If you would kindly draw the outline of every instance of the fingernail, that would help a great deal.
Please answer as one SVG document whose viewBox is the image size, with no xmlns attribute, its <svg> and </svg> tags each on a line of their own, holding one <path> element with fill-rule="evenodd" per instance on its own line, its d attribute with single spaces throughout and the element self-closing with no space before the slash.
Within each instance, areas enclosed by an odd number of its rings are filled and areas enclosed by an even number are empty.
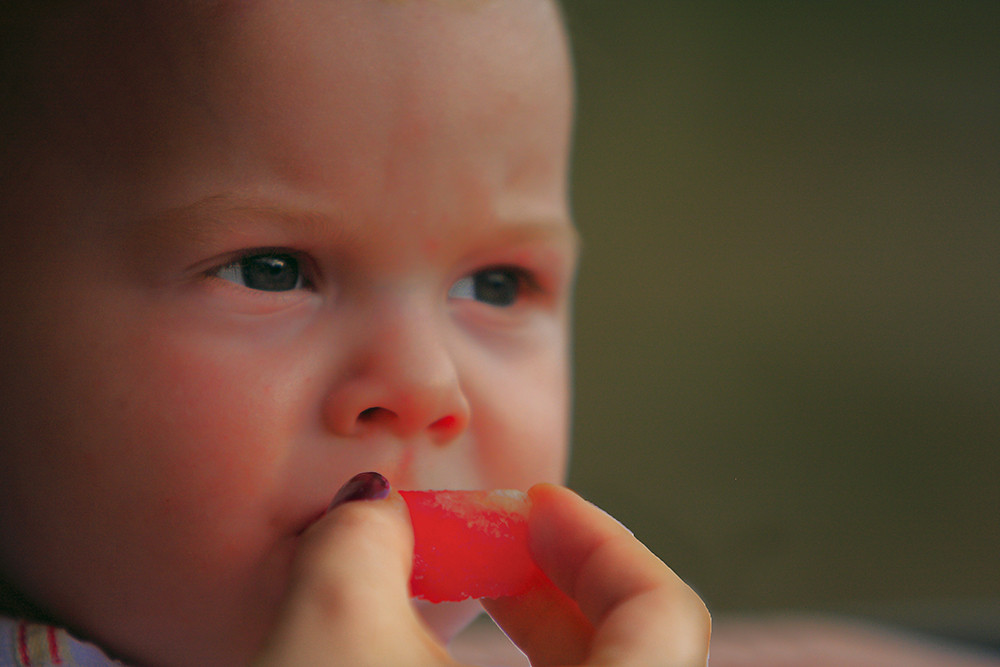
<svg viewBox="0 0 1000 667">
<path fill-rule="evenodd" d="M 390 487 L 389 483 L 384 476 L 376 472 L 366 472 L 355 475 L 337 493 L 329 506 L 328 511 L 347 502 L 362 500 L 373 500 L 384 499 L 389 495 Z"/>
</svg>

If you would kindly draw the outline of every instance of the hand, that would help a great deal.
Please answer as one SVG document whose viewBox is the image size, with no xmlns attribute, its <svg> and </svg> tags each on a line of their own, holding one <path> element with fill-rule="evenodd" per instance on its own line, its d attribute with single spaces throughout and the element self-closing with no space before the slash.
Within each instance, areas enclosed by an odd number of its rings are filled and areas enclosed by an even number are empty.
<svg viewBox="0 0 1000 667">
<path fill-rule="evenodd" d="M 535 664 L 705 666 L 711 621 L 700 599 L 614 519 L 564 488 L 539 484 L 529 492 L 534 504 L 529 520 L 535 558 L 557 586 L 518 597 L 483 602 L 485 608 Z M 305 533 L 293 570 L 289 591 L 275 627 L 255 663 L 258 667 L 343 665 L 436 666 L 457 664 L 424 626 L 409 599 L 408 586 L 413 544 L 408 512 L 402 498 L 396 493 L 383 500 L 347 503 L 337 507 Z"/>
<path fill-rule="evenodd" d="M 709 614 L 699 597 L 616 520 L 567 489 L 550 485 L 539 485 L 528 491 L 533 503 L 529 520 L 534 558 L 558 588 L 538 590 L 521 597 L 483 601 L 488 612 L 537 667 L 544 665 L 655 665 L 665 667 L 702 667 L 706 665 L 711 624 Z"/>
<path fill-rule="evenodd" d="M 409 598 L 409 580 L 413 550 L 413 535 L 405 502 L 397 492 L 383 499 L 343 503 L 332 509 L 304 533 L 292 570 L 289 588 L 277 621 L 254 663 L 255 667 L 392 666 L 435 666 L 456 664 L 423 624 Z M 365 496 L 355 493 L 357 500 Z"/>
</svg>

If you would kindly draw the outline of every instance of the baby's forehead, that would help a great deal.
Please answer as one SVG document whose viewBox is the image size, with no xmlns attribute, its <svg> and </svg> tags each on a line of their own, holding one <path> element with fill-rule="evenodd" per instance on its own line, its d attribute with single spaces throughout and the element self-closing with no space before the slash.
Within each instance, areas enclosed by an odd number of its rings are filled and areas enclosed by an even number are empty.
<svg viewBox="0 0 1000 667">
<path fill-rule="evenodd" d="M 81 181 L 81 191 L 112 187 L 121 192 L 127 179 L 139 188 L 195 155 L 203 164 L 223 164 L 269 150 L 274 162 L 299 172 L 313 168 L 301 155 L 338 156 L 340 169 L 349 156 L 359 171 L 372 169 L 360 163 L 366 153 L 432 150 L 437 139 L 454 141 L 458 157 L 465 132 L 496 126 L 497 116 L 540 135 L 562 133 L 562 119 L 554 121 L 554 131 L 538 122 L 545 108 L 570 114 L 568 56 L 557 9 L 549 0 L 23 0 L 1 30 L 17 36 L 4 55 L 3 101 L 6 133 L 0 133 L 4 163 L 19 161 L 39 170 L 41 183 L 50 178 L 52 161 Z M 360 136 L 373 140 L 357 151 Z M 479 143 L 492 139 L 478 130 Z"/>
<path fill-rule="evenodd" d="M 273 163 L 301 172 L 316 166 L 301 156 L 337 156 L 338 166 L 373 173 L 363 156 L 403 151 L 415 156 L 454 145 L 453 156 L 462 157 L 470 141 L 490 144 L 497 154 L 507 151 L 505 140 L 487 127 L 527 132 L 529 145 L 548 145 L 547 137 L 562 134 L 571 110 L 568 54 L 557 6 L 548 0 L 23 0 L 1 30 L 15 36 L 4 53 L 3 108 L 6 115 L 1 160 L 24 164 L 17 181 L 29 181 L 34 168 L 41 193 L 59 171 L 74 174 L 74 188 L 83 193 L 79 204 L 102 188 L 127 197 L 126 182 L 141 188 L 170 168 L 186 168 L 193 156 L 202 161 L 202 173 L 219 173 L 211 168 L 270 150 Z M 362 151 L 358 136 L 371 140 Z"/>
<path fill-rule="evenodd" d="M 553 0 L 322 0 L 96 0 L 18 0 L 0 7 L 0 35 L 3 45 L 0 79 L 3 109 L 7 113 L 37 105 L 67 92 L 87 93 L 89 88 L 129 85 L 121 75 L 131 75 L 126 64 L 136 62 L 174 70 L 173 75 L 182 79 L 194 67 L 218 55 L 219 50 L 243 47 L 280 49 L 287 45 L 278 40 L 294 37 L 295 30 L 281 31 L 295 23 L 308 26 L 310 15 L 337 20 L 324 23 L 325 29 L 336 28 L 352 33 L 372 33 L 372 39 L 391 43 L 392 33 L 378 23 L 378 9 L 394 8 L 409 14 L 409 27 L 429 22 L 443 12 L 467 16 L 487 7 L 520 6 L 511 12 L 533 17 L 559 14 Z M 532 41 L 524 29 L 531 21 L 504 22 L 508 32 L 518 32 L 527 45 Z M 443 40 L 458 49 L 476 47 L 475 41 Z M 145 79 L 155 78 L 157 71 L 140 71 Z M 335 68 L 339 62 L 332 58 L 328 64 Z M 268 21 L 252 21 L 264 15 Z M 118 74 L 119 81 L 107 81 Z M 337 36 L 328 35 L 332 44 Z"/>
</svg>

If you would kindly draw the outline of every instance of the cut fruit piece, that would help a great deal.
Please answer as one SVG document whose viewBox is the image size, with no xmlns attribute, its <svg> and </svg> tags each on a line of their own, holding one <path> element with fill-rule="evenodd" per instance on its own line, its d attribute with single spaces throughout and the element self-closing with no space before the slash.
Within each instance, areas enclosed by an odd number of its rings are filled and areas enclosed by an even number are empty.
<svg viewBox="0 0 1000 667">
<path fill-rule="evenodd" d="M 471 598 L 493 598 L 520 595 L 549 581 L 530 556 L 527 521 L 531 501 L 524 492 L 507 490 L 490 491 L 400 491 L 409 508 L 415 539 L 413 570 L 410 584 L 412 595 L 432 602 L 455 601 Z"/>
</svg>

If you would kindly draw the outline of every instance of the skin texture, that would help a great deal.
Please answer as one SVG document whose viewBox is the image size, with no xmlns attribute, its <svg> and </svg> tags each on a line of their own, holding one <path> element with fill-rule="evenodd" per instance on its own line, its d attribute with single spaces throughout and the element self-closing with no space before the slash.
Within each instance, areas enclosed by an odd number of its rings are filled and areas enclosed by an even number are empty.
<svg viewBox="0 0 1000 667">
<path fill-rule="evenodd" d="M 0 571 L 39 606 L 127 656 L 160 656 L 165 664 L 242 664 L 272 619 L 301 530 L 326 507 L 338 487 L 357 471 L 378 469 L 398 488 L 525 488 L 535 481 L 562 479 L 567 445 L 568 310 L 576 247 L 565 200 L 570 94 L 564 45 L 552 8 L 538 1 L 456 8 L 443 3 L 358 2 L 237 3 L 215 9 L 194 2 L 181 15 L 151 3 L 110 3 L 95 15 L 58 23 L 51 43 L 74 57 L 52 60 L 44 113 L 62 121 L 25 152 L 25 183 L 6 205 L 12 247 L 3 277 L 19 286 L 3 293 L 4 311 L 18 314 L 17 326 L 3 328 L 5 424 L 0 509 L 3 542 Z M 311 288 L 282 292 L 258 292 L 208 274 L 247 249 L 281 248 L 298 254 Z M 503 308 L 447 294 L 456 281 L 493 265 L 512 265 L 532 274 L 514 305 Z"/>
<path fill-rule="evenodd" d="M 569 303 L 577 249 L 566 197 L 571 108 L 570 64 L 556 8 L 544 0 L 485 2 L 330 0 L 159 3 L 130 1 L 62 5 L 17 55 L 17 103 L 5 107 L 2 274 L 4 319 L 0 333 L 5 418 L 0 464 L 0 586 L 10 608 L 12 597 L 138 665 L 243 665 L 265 645 L 264 664 L 295 664 L 296 651 L 324 650 L 304 664 L 361 664 L 349 658 L 378 645 L 366 664 L 407 664 L 419 644 L 432 662 L 447 659 L 439 643 L 478 607 L 435 607 L 417 616 L 404 591 L 413 539 L 398 497 L 340 508 L 318 521 L 339 486 L 357 472 L 378 469 L 398 488 L 520 488 L 564 478 L 568 441 Z M 245 256 L 278 261 L 291 286 L 276 292 L 241 283 Z M 682 586 L 649 552 L 635 551 L 592 576 L 617 578 L 632 560 Z M 602 514 L 556 513 L 556 535 L 588 534 Z M 543 599 L 556 624 L 576 627 L 579 613 L 564 593 Z M 704 608 L 688 590 L 683 607 L 699 619 L 696 646 L 706 644 Z M 468 290 L 470 280 L 499 279 L 503 299 Z M 530 604 L 498 610 L 513 628 L 528 621 Z M 575 654 L 586 654 L 592 632 L 573 630 Z M 605 604 L 619 604 L 634 591 L 610 587 Z"/>
</svg>

